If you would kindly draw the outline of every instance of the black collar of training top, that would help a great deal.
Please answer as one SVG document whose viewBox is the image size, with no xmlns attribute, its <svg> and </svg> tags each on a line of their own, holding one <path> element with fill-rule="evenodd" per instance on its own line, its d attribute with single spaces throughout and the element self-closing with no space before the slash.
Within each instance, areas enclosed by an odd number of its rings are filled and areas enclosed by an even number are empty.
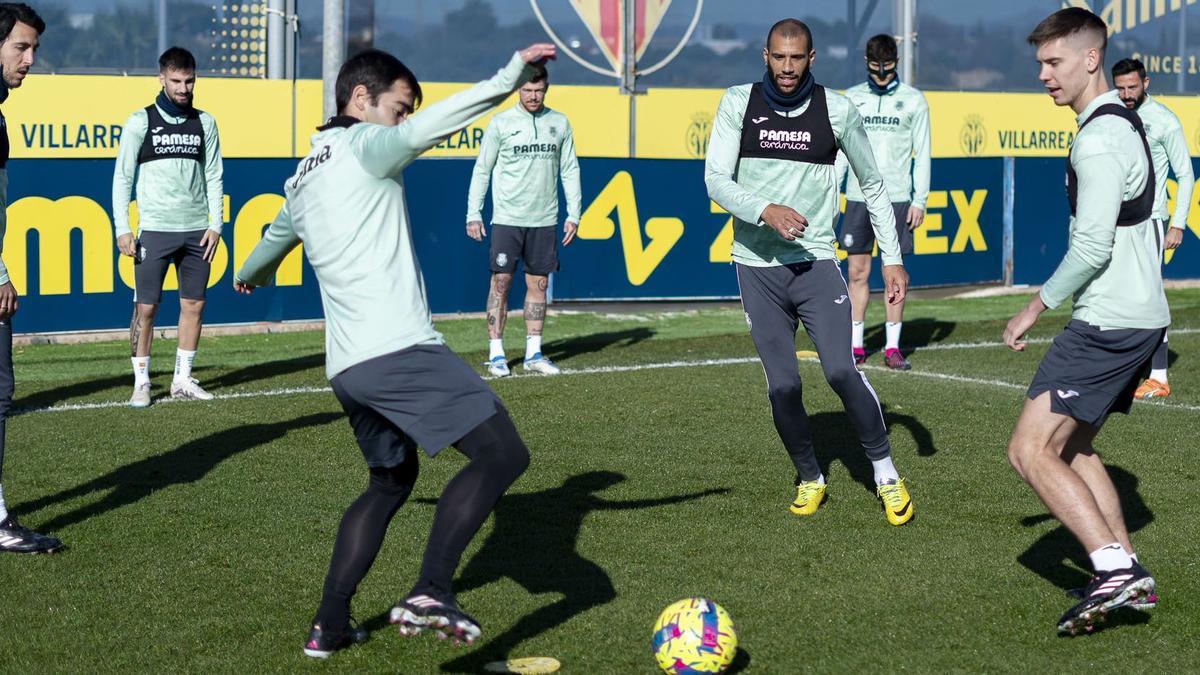
<svg viewBox="0 0 1200 675">
<path fill-rule="evenodd" d="M 362 121 L 354 117 L 343 115 L 337 115 L 329 119 L 324 125 L 317 127 L 317 131 L 324 131 L 333 128 L 347 128 Z"/>
</svg>

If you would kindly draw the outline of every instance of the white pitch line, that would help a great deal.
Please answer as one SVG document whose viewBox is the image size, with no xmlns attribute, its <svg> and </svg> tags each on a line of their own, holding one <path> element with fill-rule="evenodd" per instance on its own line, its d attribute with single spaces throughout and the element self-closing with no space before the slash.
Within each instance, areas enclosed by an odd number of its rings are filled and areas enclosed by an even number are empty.
<svg viewBox="0 0 1200 675">
<path fill-rule="evenodd" d="M 718 359 L 684 360 L 623 366 L 604 366 L 575 369 L 564 369 L 560 376 L 569 376 L 614 373 L 622 373 L 666 369 L 705 367 L 759 363 L 759 357 L 732 357 Z M 866 365 L 863 369 L 904 377 L 917 377 L 1018 390 L 1027 389 L 1026 385 L 1000 380 L 980 378 L 928 371 L 912 370 L 899 373 L 882 366 Z M 291 387 L 265 390 L 237 392 L 213 395 L 216 401 L 323 393 L 331 392 L 330 387 Z M 129 406 L 125 400 L 89 403 L 65 404 L 45 407 L 14 410 L 10 416 L 62 412 L 108 409 Z M 1200 411 L 1200 405 L 1194 405 L 1138 400 L 1139 403 L 1177 410 Z M 942 349 L 1003 346 L 1003 343 L 960 343 L 956 345 L 940 345 Z M 531 373 L 522 373 L 503 378 L 485 377 L 488 381 L 503 379 L 534 379 L 548 376 Z M 155 401 L 154 405 L 189 402 L 168 398 Z M 1176 333 L 1196 333 L 1199 329 L 1180 329 Z M 811 357 L 803 360 L 808 361 L 817 360 Z"/>
<path fill-rule="evenodd" d="M 914 348 L 913 352 L 986 348 L 1007 347 L 1003 341 L 978 341 L 976 342 L 946 343 L 936 343 Z M 1168 336 L 1200 333 L 1200 328 L 1193 327 L 1177 328 L 1168 328 Z M 1041 338 L 1030 338 L 1026 340 L 1026 344 L 1050 344 L 1054 338 L 1043 337 Z"/>
</svg>

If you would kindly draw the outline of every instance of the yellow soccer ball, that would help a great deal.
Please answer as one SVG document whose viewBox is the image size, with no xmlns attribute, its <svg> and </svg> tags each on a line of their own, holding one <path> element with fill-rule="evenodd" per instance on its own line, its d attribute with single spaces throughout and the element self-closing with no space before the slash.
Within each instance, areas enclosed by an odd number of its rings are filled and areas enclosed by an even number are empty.
<svg viewBox="0 0 1200 675">
<path fill-rule="evenodd" d="M 650 646 L 662 671 L 673 675 L 723 673 L 736 656 L 738 640 L 733 620 L 725 609 L 713 602 L 701 597 L 691 597 L 671 604 L 660 615 L 655 625 Z"/>
</svg>

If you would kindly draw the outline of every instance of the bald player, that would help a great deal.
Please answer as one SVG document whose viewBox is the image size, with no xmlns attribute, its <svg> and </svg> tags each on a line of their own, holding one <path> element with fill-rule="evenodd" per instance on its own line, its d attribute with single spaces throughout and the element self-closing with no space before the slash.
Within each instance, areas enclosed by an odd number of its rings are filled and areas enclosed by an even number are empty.
<svg viewBox="0 0 1200 675">
<path fill-rule="evenodd" d="M 1151 152 L 1140 118 L 1108 86 L 1103 68 L 1108 29 L 1103 21 L 1086 9 L 1068 7 L 1048 16 L 1028 35 L 1040 65 L 1039 78 L 1056 105 L 1072 108 L 1079 126 L 1067 163 L 1067 192 L 1071 212 L 1068 249 L 1056 271 L 1022 311 L 1010 320 L 1002 338 L 1015 351 L 1025 350 L 1025 336 L 1045 310 L 1056 308 L 1074 296 L 1072 319 L 1050 347 L 1034 377 L 1008 447 L 1008 460 L 1051 512 L 1088 552 L 1095 572 L 1080 601 L 1065 612 L 1058 622 L 1059 633 L 1073 634 L 1090 629 L 1114 609 L 1127 606 L 1150 608 L 1155 603 L 1155 581 L 1136 559 L 1115 487 L 1092 443 L 1112 412 L 1128 413 L 1139 376 L 1163 338 L 1170 317 L 1161 281 L 1161 232 L 1153 217 L 1156 181 Z"/>
<path fill-rule="evenodd" d="M 826 380 L 840 398 L 873 467 L 877 493 L 889 524 L 901 525 L 913 518 L 913 503 L 894 463 L 878 397 L 853 361 L 851 350 L 851 302 L 833 248 L 838 196 L 834 163 L 840 149 L 860 181 L 884 263 L 882 271 L 890 303 L 902 301 L 908 282 L 897 243 L 894 214 L 859 114 L 847 98 L 816 83 L 810 67 L 816 55 L 809 26 L 795 19 L 784 19 L 770 28 L 763 54 L 766 71 L 761 82 L 728 88 L 719 104 L 707 153 L 705 178 L 710 198 L 734 216 L 733 258 L 751 336 L 764 368 L 774 424 L 796 470 L 796 494 L 789 511 L 800 516 L 813 516 L 826 497 L 826 481 L 814 454 L 813 439 L 804 405 L 795 347 L 796 330 L 802 323 L 817 351 Z"/>
</svg>

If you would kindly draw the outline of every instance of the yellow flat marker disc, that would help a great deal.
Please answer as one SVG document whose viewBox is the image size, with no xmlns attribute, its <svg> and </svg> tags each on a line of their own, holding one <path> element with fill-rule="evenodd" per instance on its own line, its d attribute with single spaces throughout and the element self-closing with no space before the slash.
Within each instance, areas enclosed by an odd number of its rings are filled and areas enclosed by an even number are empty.
<svg viewBox="0 0 1200 675">
<path fill-rule="evenodd" d="M 550 657 L 524 657 L 501 661 L 491 662 L 485 666 L 486 672 L 495 673 L 514 673 L 531 675 L 558 672 L 561 666 L 559 661 Z"/>
<path fill-rule="evenodd" d="M 818 355 L 816 351 L 805 350 L 801 350 L 796 352 L 797 358 L 802 359 L 809 359 L 818 358 Z"/>
</svg>

